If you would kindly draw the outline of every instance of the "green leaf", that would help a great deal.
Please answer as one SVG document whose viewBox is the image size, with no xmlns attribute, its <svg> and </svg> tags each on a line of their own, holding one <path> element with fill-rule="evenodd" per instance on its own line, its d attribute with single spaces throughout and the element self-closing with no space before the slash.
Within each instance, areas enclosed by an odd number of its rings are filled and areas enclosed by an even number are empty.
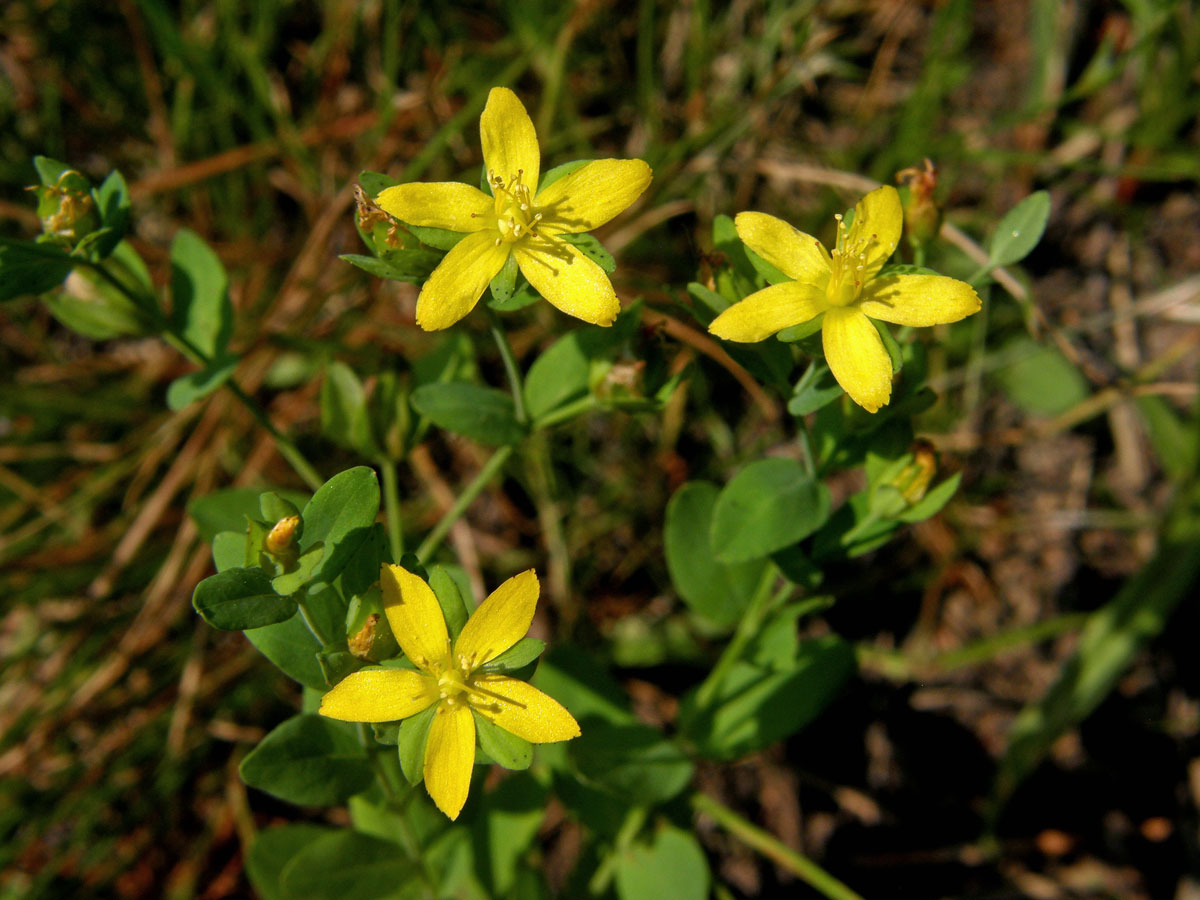
<svg viewBox="0 0 1200 900">
<path fill-rule="evenodd" d="M 559 235 L 562 239 L 572 244 L 586 256 L 601 267 L 605 273 L 610 275 L 615 271 L 616 265 L 614 258 L 593 235 L 586 233 L 566 234 Z"/>
<path fill-rule="evenodd" d="M 591 361 L 581 339 L 582 328 L 565 335 L 540 354 L 530 367 L 524 385 L 526 408 L 531 418 L 535 420 L 569 401 L 585 395 L 588 390 Z"/>
<path fill-rule="evenodd" d="M 413 863 L 406 858 L 403 850 L 395 843 L 348 829 L 341 829 L 315 840 L 298 853 L 283 870 L 281 881 L 286 896 L 298 900 L 393 900 L 400 897 L 409 897 L 424 887 Z"/>
<path fill-rule="evenodd" d="M 214 392 L 230 379 L 240 360 L 237 356 L 215 359 L 208 367 L 177 378 L 168 386 L 166 398 L 168 407 L 172 410 L 178 411 Z"/>
<path fill-rule="evenodd" d="M 539 193 L 558 180 L 567 175 L 579 169 L 594 160 L 581 159 L 563 163 L 554 167 L 542 174 L 539 185 L 535 193 Z"/>
<path fill-rule="evenodd" d="M 989 265 L 994 266 L 1004 266 L 1020 261 L 1032 251 L 1043 235 L 1051 210 L 1050 196 L 1045 190 L 1029 195 L 1003 216 L 989 244 Z"/>
<path fill-rule="evenodd" d="M 387 188 L 401 184 L 398 180 L 382 173 L 365 170 L 359 173 L 358 181 L 364 192 L 373 203 L 380 193 Z"/>
<path fill-rule="evenodd" d="M 234 567 L 218 573 L 203 580 L 196 586 L 193 596 L 193 606 L 202 618 L 214 628 L 230 631 L 261 627 L 288 620 L 296 611 L 296 602 L 289 597 L 278 596 L 272 588 L 270 579 L 263 570 Z"/>
<path fill-rule="evenodd" d="M 438 600 L 452 641 L 456 640 L 468 618 L 468 610 L 458 586 L 447 570 L 438 564 L 429 568 L 428 583 Z"/>
<path fill-rule="evenodd" d="M 910 524 L 926 520 L 941 510 L 955 494 L 961 480 L 961 473 L 956 473 L 930 490 L 918 501 L 897 516 L 899 520 Z"/>
<path fill-rule="evenodd" d="M 304 686 L 323 692 L 330 687 L 317 660 L 317 654 L 321 648 L 300 615 L 296 614 L 286 621 L 261 628 L 245 630 L 245 635 L 252 645 L 278 668 L 291 678 Z"/>
<path fill-rule="evenodd" d="M 187 512 L 196 524 L 203 540 L 211 541 L 216 534 L 223 531 L 236 531 L 245 534 L 247 518 L 256 518 L 259 513 L 259 490 L 248 488 L 226 488 L 191 500 L 187 505 Z"/>
<path fill-rule="evenodd" d="M 694 302 L 692 308 L 694 313 L 701 323 L 707 326 L 722 312 L 732 304 L 724 296 L 700 283 L 692 282 L 687 285 L 688 294 Z"/>
<path fill-rule="evenodd" d="M 228 293 L 228 278 L 224 267 L 219 258 L 197 234 L 185 228 L 176 234 L 170 249 L 171 275 L 172 316 L 175 326 L 190 343 L 209 359 L 223 355 L 232 334 L 233 322 L 233 309 Z"/>
<path fill-rule="evenodd" d="M 0 238 L 0 302 L 22 296 L 41 294 L 60 285 L 71 271 L 73 264 L 70 257 L 58 251 L 39 244 L 9 240 Z"/>
<path fill-rule="evenodd" d="M 1006 344 L 1003 354 L 1014 361 L 1006 367 L 993 372 L 993 376 L 1016 405 L 1035 415 L 1052 416 L 1064 412 L 1086 399 L 1089 394 L 1088 381 L 1056 348 L 1040 345 L 1026 337 L 1020 337 Z"/>
<path fill-rule="evenodd" d="M 491 897 L 506 897 L 516 881 L 519 862 L 533 842 L 546 814 L 548 790 L 530 775 L 520 774 L 505 779 L 487 796 L 483 814 L 471 825 L 476 849 L 476 862 Z"/>
<path fill-rule="evenodd" d="M 427 737 L 438 706 L 436 702 L 425 710 L 400 722 L 397 738 L 398 756 L 402 772 L 410 784 L 419 784 L 423 778 L 423 769 Z"/>
<path fill-rule="evenodd" d="M 336 832 L 332 828 L 306 823 L 297 823 L 272 827 L 259 831 L 255 836 L 246 856 L 245 869 L 251 883 L 262 900 L 291 900 L 291 895 L 284 893 L 281 884 L 282 871 L 295 856 L 319 838 Z"/>
<path fill-rule="evenodd" d="M 379 512 L 380 494 L 376 473 L 368 467 L 355 467 L 334 476 L 317 491 L 302 512 L 303 530 L 299 545 L 302 554 L 318 543 L 325 544 L 325 554 L 311 575 L 311 582 L 331 582 L 341 571 L 370 531 Z"/>
<path fill-rule="evenodd" d="M 1174 481 L 1181 481 L 1195 470 L 1200 452 L 1200 437 L 1194 427 L 1189 427 L 1163 396 L 1139 396 L 1134 401 L 1145 423 L 1148 439 L 1162 468 Z"/>
<path fill-rule="evenodd" d="M 799 462 L 775 457 L 751 463 L 734 476 L 718 496 L 713 511 L 710 539 L 718 561 L 728 563 L 760 558 L 800 540 L 817 530 L 828 519 L 831 501 L 828 489 L 810 476 Z"/>
<path fill-rule="evenodd" d="M 492 297 L 487 300 L 487 304 L 490 308 L 499 312 L 512 312 L 529 306 L 543 299 L 528 283 L 523 282 L 507 300 L 502 301 Z"/>
<path fill-rule="evenodd" d="M 71 166 L 47 156 L 35 155 L 32 160 L 42 185 L 56 185 L 59 179 L 64 172 L 73 170 Z"/>
<path fill-rule="evenodd" d="M 98 213 L 105 232 L 96 242 L 94 258 L 103 259 L 110 255 L 128 232 L 131 209 L 131 200 L 127 184 L 119 171 L 113 171 L 105 179 L 100 186 L 92 191 Z"/>
<path fill-rule="evenodd" d="M 288 719 L 273 730 L 241 761 L 239 775 L 247 785 L 297 805 L 334 805 L 367 788 L 374 781 L 374 774 L 365 752 L 358 740 L 355 724 L 335 721 L 315 714 L 302 714 Z"/>
<path fill-rule="evenodd" d="M 341 254 L 338 258 L 355 266 L 377 277 L 413 283 L 421 283 L 425 281 L 443 258 L 443 254 L 435 251 L 416 249 L 387 250 L 379 257 L 356 254 Z"/>
<path fill-rule="evenodd" d="M 476 735 L 480 748 L 497 764 L 509 770 L 523 770 L 528 768 L 532 761 L 533 752 L 531 743 L 509 732 L 480 715 L 475 715 Z"/>
<path fill-rule="evenodd" d="M 772 664 L 764 665 L 743 661 L 733 665 L 719 684 L 709 704 L 702 708 L 697 707 L 695 691 L 684 698 L 680 711 L 680 729 L 702 756 L 719 760 L 734 759 L 764 748 L 802 729 L 824 709 L 854 669 L 854 655 L 851 646 L 836 636 L 798 642 L 795 657 L 790 665 L 782 665 L 778 657 L 763 648 Z"/>
<path fill-rule="evenodd" d="M 516 287 L 517 277 L 519 273 L 519 268 L 514 253 L 509 253 L 504 264 L 500 270 L 492 279 L 490 283 L 490 288 L 492 299 L 499 304 L 505 304 L 511 299 Z"/>
<path fill-rule="evenodd" d="M 766 563 L 761 560 L 732 564 L 717 562 L 710 538 L 713 513 L 719 491 L 715 485 L 707 482 L 689 482 L 676 491 L 667 505 L 664 532 L 665 556 L 672 581 L 684 602 L 695 612 L 717 624 L 728 626 L 737 621 L 761 579 Z"/>
<path fill-rule="evenodd" d="M 579 772 L 592 783 L 622 797 L 635 798 L 639 804 L 663 803 L 680 793 L 690 782 L 695 768 L 684 752 L 655 728 L 635 722 L 618 724 L 597 717 L 588 717 L 581 724 L 581 736 L 568 743 L 568 751 Z"/>
<path fill-rule="evenodd" d="M 787 275 L 753 251 L 750 247 L 746 246 L 745 251 L 746 257 L 757 272 L 771 285 L 779 284 L 796 280 Z"/>
<path fill-rule="evenodd" d="M 657 830 L 649 843 L 637 843 L 616 856 L 616 877 L 617 893 L 620 900 L 648 900 L 652 898 L 669 898 L 673 900 L 706 900 L 709 894 L 710 873 L 706 858 L 696 838 L 691 834 L 673 826 L 667 825 Z"/>
<path fill-rule="evenodd" d="M 785 343 L 794 343 L 805 339 L 819 332 L 823 324 L 824 312 L 813 318 L 800 324 L 786 328 L 777 333 L 777 341 Z"/>
<path fill-rule="evenodd" d="M 227 531 L 216 534 L 212 541 L 212 555 L 218 572 L 247 565 L 246 552 L 247 537 L 244 532 Z"/>
<path fill-rule="evenodd" d="M 498 390 L 465 382 L 447 382 L 423 385 L 414 390 L 411 401 L 416 411 L 444 429 L 493 446 L 518 443 L 525 435 L 525 428 L 516 419 L 511 396 Z"/>
<path fill-rule="evenodd" d="M 437 250 L 448 251 L 466 236 L 466 233 L 456 232 L 438 228 L 417 226 L 407 223 L 402 224 L 423 244 Z"/>
<path fill-rule="evenodd" d="M 320 395 L 321 432 L 339 444 L 370 458 L 380 455 L 381 451 L 372 435 L 365 391 L 356 373 L 347 365 L 339 361 L 332 361 L 326 367 Z"/>
<path fill-rule="evenodd" d="M 502 673 L 517 670 L 536 660 L 545 651 L 546 643 L 536 638 L 527 637 L 520 640 L 510 648 L 481 667 L 481 671 Z"/>
<path fill-rule="evenodd" d="M 788 403 L 787 410 L 794 416 L 804 416 L 816 411 L 841 396 L 843 390 L 834 377 L 827 364 L 821 360 L 814 360 L 796 383 L 793 394 Z"/>
</svg>

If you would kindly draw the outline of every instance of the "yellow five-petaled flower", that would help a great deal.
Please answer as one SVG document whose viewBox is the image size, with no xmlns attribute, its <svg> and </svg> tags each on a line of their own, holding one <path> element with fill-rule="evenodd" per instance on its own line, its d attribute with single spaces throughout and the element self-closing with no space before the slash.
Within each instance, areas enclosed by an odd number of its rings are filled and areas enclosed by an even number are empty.
<svg viewBox="0 0 1200 900">
<path fill-rule="evenodd" d="M 819 241 L 773 216 L 755 212 L 742 212 L 734 220 L 739 237 L 751 249 L 793 280 L 773 285 L 750 295 L 722 312 L 708 327 L 711 332 L 730 341 L 757 342 L 787 327 L 802 324 L 824 313 L 821 328 L 825 358 L 836 380 L 857 404 L 874 413 L 891 398 L 892 368 L 890 358 L 871 319 L 907 326 L 928 326 L 957 321 L 980 310 L 980 300 L 969 284 L 949 277 L 929 274 L 877 275 L 897 246 L 904 222 L 898 191 L 887 185 L 868 193 L 855 207 L 853 222 L 847 229 L 839 215 L 836 248 L 830 253 Z"/>
<path fill-rule="evenodd" d="M 381 574 L 385 613 L 398 643 L 417 670 L 377 668 L 364 669 L 347 676 L 323 697 L 319 713 L 340 720 L 359 722 L 385 722 L 407 718 L 438 704 L 427 736 L 423 772 L 428 793 L 441 811 L 456 820 L 467 798 L 475 755 L 477 715 L 532 743 L 563 741 L 580 735 L 578 723 L 562 705 L 524 681 L 479 670 L 525 636 L 533 616 L 540 587 L 533 569 L 508 579 L 479 606 L 452 644 L 441 608 L 431 588 L 417 576 L 396 565 L 384 565 Z"/>
<path fill-rule="evenodd" d="M 561 235 L 592 231 L 630 206 L 649 185 L 653 173 L 643 160 L 594 160 L 538 191 L 540 152 L 534 126 L 520 100 L 509 88 L 492 88 L 480 121 L 483 156 L 492 196 L 470 185 L 458 183 L 410 183 L 387 188 L 375 199 L 381 209 L 405 223 L 467 233 L 451 250 L 432 273 L 418 297 L 416 319 L 424 330 L 445 329 L 467 315 L 512 254 L 531 286 L 558 309 L 596 325 L 611 325 L 621 308 L 606 272 Z"/>
</svg>

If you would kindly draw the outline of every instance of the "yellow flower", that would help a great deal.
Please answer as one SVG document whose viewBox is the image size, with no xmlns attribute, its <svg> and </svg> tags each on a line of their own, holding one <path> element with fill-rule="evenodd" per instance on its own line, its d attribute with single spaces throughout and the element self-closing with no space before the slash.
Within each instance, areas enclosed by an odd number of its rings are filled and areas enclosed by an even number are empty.
<svg viewBox="0 0 1200 900">
<path fill-rule="evenodd" d="M 376 197 L 377 206 L 405 223 L 467 233 L 430 275 L 418 298 L 416 319 L 424 330 L 445 329 L 467 315 L 511 255 L 533 288 L 562 311 L 596 325 L 612 325 L 621 307 L 605 271 L 561 235 L 585 232 L 602 225 L 631 205 L 651 182 L 652 172 L 643 160 L 594 160 L 539 191 L 540 151 L 534 127 L 522 103 L 509 88 L 492 88 L 480 122 L 483 155 L 493 196 L 462 183 L 410 183 L 387 188 Z"/>
<path fill-rule="evenodd" d="M 402 650 L 418 670 L 370 668 L 350 674 L 323 697 L 319 713 L 335 719 L 357 722 L 386 722 L 407 718 L 438 704 L 427 738 L 423 770 L 426 789 L 435 803 L 451 820 L 457 818 L 467 798 L 475 755 L 476 733 L 474 716 L 481 716 L 528 742 L 541 743 L 566 740 L 580 735 L 579 726 L 570 713 L 555 700 L 523 681 L 480 669 L 525 636 L 531 623 L 539 591 L 537 576 L 532 569 L 508 579 L 479 606 L 452 644 L 436 594 L 423 580 L 398 565 L 384 565 L 381 572 L 385 614 Z"/>
<path fill-rule="evenodd" d="M 734 220 L 739 237 L 753 251 L 794 280 L 772 285 L 751 295 L 722 312 L 708 328 L 723 339 L 742 342 L 760 341 L 787 327 L 804 323 L 823 313 L 822 334 L 825 358 L 836 380 L 855 402 L 873 414 L 890 400 L 892 373 L 890 358 L 871 319 L 907 326 L 928 326 L 957 321 L 980 310 L 980 298 L 967 283 L 940 275 L 906 274 L 876 277 L 899 241 L 904 217 L 896 188 L 883 186 L 867 194 L 855 207 L 853 222 L 847 229 L 838 215 L 837 245 L 831 254 L 819 241 L 773 216 L 755 212 L 742 212 Z"/>
</svg>

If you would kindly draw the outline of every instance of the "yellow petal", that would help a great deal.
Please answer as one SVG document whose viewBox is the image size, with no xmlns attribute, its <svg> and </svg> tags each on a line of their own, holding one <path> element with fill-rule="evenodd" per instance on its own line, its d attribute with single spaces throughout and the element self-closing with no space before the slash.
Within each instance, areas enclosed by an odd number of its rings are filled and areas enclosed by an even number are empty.
<svg viewBox="0 0 1200 900">
<path fill-rule="evenodd" d="M 426 673 L 404 669 L 369 669 L 351 673 L 323 696 L 319 711 L 322 715 L 339 720 L 357 722 L 385 722 L 403 719 L 421 712 L 440 697 L 437 682 Z"/>
<path fill-rule="evenodd" d="M 871 280 L 863 289 L 858 306 L 869 317 L 900 325 L 921 327 L 954 322 L 979 311 L 981 307 L 980 299 L 973 288 L 965 282 L 945 276 L 920 274 L 888 276 Z"/>
<path fill-rule="evenodd" d="M 514 252 L 521 271 L 535 290 L 551 303 L 566 313 L 593 324 L 605 326 L 611 325 L 621 310 L 620 303 L 605 272 L 594 262 L 565 240 L 543 236 L 526 238 L 514 245 Z"/>
<path fill-rule="evenodd" d="M 482 148 L 485 165 L 490 174 L 501 177 L 507 187 L 516 178 L 532 192 L 537 186 L 540 170 L 540 152 L 534 126 L 525 108 L 514 92 L 504 87 L 491 88 L 480 122 Z"/>
<path fill-rule="evenodd" d="M 875 327 L 867 317 L 855 307 L 836 307 L 827 310 L 822 326 L 824 353 L 833 375 L 854 402 L 873 414 L 890 400 L 892 369 L 890 358 Z"/>
<path fill-rule="evenodd" d="M 415 665 L 427 671 L 449 662 L 450 640 L 443 613 L 434 592 L 421 578 L 397 565 L 386 565 L 381 566 L 381 583 L 385 613 L 394 635 L 404 653 Z"/>
<path fill-rule="evenodd" d="M 845 239 L 845 246 L 855 253 L 861 253 L 863 257 L 863 269 L 860 278 L 864 281 L 873 277 L 893 253 L 899 241 L 903 225 L 903 211 L 897 190 L 888 184 L 869 193 L 856 204 L 854 220 Z"/>
<path fill-rule="evenodd" d="M 533 743 L 544 743 L 566 740 L 579 736 L 580 730 L 577 722 L 567 710 L 555 700 L 528 683 L 502 675 L 486 675 L 472 679 L 472 685 L 486 691 L 486 695 L 470 695 L 470 703 L 477 712 L 511 733 Z"/>
<path fill-rule="evenodd" d="M 709 326 L 709 331 L 721 338 L 741 342 L 760 341 L 785 328 L 808 321 L 825 310 L 828 305 L 824 287 L 798 282 L 786 282 L 757 291 L 723 311 Z"/>
<path fill-rule="evenodd" d="M 650 183 L 652 176 L 651 168 L 640 159 L 627 160 L 605 159 L 591 162 L 554 182 L 535 197 L 534 206 L 543 217 L 538 230 L 550 234 L 577 233 L 591 230 L 605 223 L 634 203 Z"/>
<path fill-rule="evenodd" d="M 429 331 L 445 329 L 461 319 L 470 312 L 492 279 L 505 264 L 512 245 L 502 242 L 497 246 L 497 234 L 493 229 L 468 235 L 456 244 L 438 265 L 424 285 L 418 298 L 416 314 L 417 323 L 424 329 Z"/>
<path fill-rule="evenodd" d="M 375 201 L 378 206 L 393 217 L 412 225 L 441 228 L 459 232 L 475 232 L 484 228 L 489 213 L 493 212 L 494 200 L 475 187 L 459 183 L 408 183 L 387 188 L 379 194 Z"/>
<path fill-rule="evenodd" d="M 746 245 L 765 260 L 795 280 L 824 287 L 828 282 L 831 270 L 830 255 L 819 240 L 796 229 L 785 221 L 767 214 L 756 212 L 744 212 L 737 215 L 735 225 L 738 235 Z"/>
<path fill-rule="evenodd" d="M 530 569 L 508 579 L 489 595 L 467 621 L 454 645 L 454 655 L 469 672 L 498 656 L 526 635 L 531 624 L 539 593 L 538 579 L 534 570 Z"/>
<path fill-rule="evenodd" d="M 427 740 L 423 772 L 427 790 L 437 807 L 452 820 L 457 818 L 467 798 L 475 758 L 475 726 L 470 707 L 464 702 L 443 702 L 438 707 L 433 719 Z"/>
</svg>

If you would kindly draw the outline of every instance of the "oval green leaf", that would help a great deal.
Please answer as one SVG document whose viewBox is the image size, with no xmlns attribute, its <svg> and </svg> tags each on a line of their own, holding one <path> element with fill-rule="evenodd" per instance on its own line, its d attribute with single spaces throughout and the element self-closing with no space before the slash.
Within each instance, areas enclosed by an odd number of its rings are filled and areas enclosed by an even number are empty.
<svg viewBox="0 0 1200 900">
<path fill-rule="evenodd" d="M 352 724 L 334 721 L 315 714 L 304 714 L 288 719 L 272 731 L 241 762 L 239 773 L 246 784 L 286 801 L 300 805 L 334 805 L 369 787 L 374 779 L 373 771 Z"/>
<path fill-rule="evenodd" d="M 714 506 L 710 537 L 717 561 L 728 563 L 760 558 L 807 537 L 828 520 L 831 500 L 828 489 L 809 475 L 799 463 L 792 459 L 763 459 L 744 467 L 722 490 Z"/>
</svg>

